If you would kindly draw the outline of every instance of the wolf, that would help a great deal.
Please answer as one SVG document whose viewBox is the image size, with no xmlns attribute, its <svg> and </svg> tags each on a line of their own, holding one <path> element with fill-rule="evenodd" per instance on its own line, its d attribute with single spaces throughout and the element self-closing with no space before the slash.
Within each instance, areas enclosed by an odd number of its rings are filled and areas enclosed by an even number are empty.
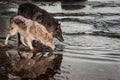
<svg viewBox="0 0 120 80">
<path fill-rule="evenodd" d="M 59 41 L 63 42 L 64 40 L 62 34 L 62 30 L 59 23 L 58 24 L 58 20 L 57 22 L 53 17 L 53 16 L 50 15 L 46 10 L 42 9 L 35 5 L 31 3 L 23 3 L 22 5 L 21 3 L 18 9 L 18 15 L 21 15 L 25 17 L 26 18 L 28 18 L 34 21 L 36 21 L 44 25 L 45 27 L 48 31 L 49 32 L 53 32 L 53 37 L 56 37 Z M 19 39 L 19 36 L 18 37 Z"/>
<path fill-rule="evenodd" d="M 49 33 L 45 27 L 41 24 L 35 21 L 33 21 L 30 19 L 28 19 L 22 16 L 15 16 L 11 18 L 10 21 L 10 30 L 6 38 L 5 43 L 7 45 L 9 37 L 15 35 L 17 33 L 21 34 L 20 35 L 20 39 L 23 45 L 28 46 L 30 46 L 28 47 L 32 50 L 34 50 L 34 49 L 31 42 L 34 40 L 38 40 L 39 41 L 44 45 L 48 46 L 53 50 L 55 49 L 55 45 L 53 39 L 53 33 L 51 32 Z M 25 42 L 26 39 L 26 44 Z"/>
</svg>

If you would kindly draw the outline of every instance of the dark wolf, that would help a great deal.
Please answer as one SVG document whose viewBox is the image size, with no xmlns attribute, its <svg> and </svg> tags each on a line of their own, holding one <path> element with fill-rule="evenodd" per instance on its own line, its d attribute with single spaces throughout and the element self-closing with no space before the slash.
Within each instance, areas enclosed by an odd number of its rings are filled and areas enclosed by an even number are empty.
<svg viewBox="0 0 120 80">
<path fill-rule="evenodd" d="M 18 15 L 21 15 L 25 17 L 26 18 L 30 19 L 34 21 L 36 21 L 44 25 L 48 31 L 49 32 L 53 32 L 53 37 L 56 37 L 59 41 L 63 42 L 64 40 L 62 35 L 62 31 L 60 25 L 57 20 L 54 19 L 52 15 L 51 15 L 46 11 L 43 9 L 42 9 L 35 5 L 30 3 L 24 3 L 20 5 L 18 9 Z M 20 39 L 19 42 L 20 44 Z M 18 37 L 19 39 L 19 36 Z"/>
</svg>

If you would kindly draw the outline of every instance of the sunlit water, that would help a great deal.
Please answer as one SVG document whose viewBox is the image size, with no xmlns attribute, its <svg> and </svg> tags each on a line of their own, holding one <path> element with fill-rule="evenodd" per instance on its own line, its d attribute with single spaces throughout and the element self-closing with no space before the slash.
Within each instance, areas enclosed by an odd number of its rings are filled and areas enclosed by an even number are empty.
<svg viewBox="0 0 120 80">
<path fill-rule="evenodd" d="M 89 0 L 88 2 L 84 3 L 85 7 L 81 9 L 69 10 L 62 9 L 61 5 L 63 5 L 59 2 L 58 2 L 54 4 L 56 6 L 51 6 L 47 5 L 45 6 L 41 6 L 37 1 L 35 4 L 53 14 L 64 14 L 62 15 L 55 15 L 54 17 L 60 21 L 62 30 L 65 41 L 66 42 L 61 43 L 56 40 L 56 44 L 62 45 L 66 46 L 65 47 L 62 52 L 58 52 L 62 54 L 63 54 L 63 59 L 61 67 L 61 74 L 59 74 L 55 75 L 55 79 L 58 80 L 120 80 L 120 38 L 118 38 L 108 37 L 109 33 L 115 33 L 112 35 L 116 34 L 120 36 L 120 1 L 118 0 Z M 0 8 L 0 32 L 4 35 L 6 35 L 8 30 L 8 24 L 6 24 L 6 20 L 7 20 L 12 16 L 16 14 L 17 14 L 17 10 L 18 6 L 17 4 L 9 4 L 8 6 L 2 5 Z M 88 33 L 92 33 L 95 31 L 102 31 L 107 32 L 107 36 L 93 35 L 85 35 L 87 34 L 81 35 L 69 35 L 67 34 L 74 33 L 79 33 L 83 32 Z M 8 12 L 8 14 L 4 14 L 4 12 Z M 74 14 L 78 14 L 79 15 L 74 15 Z M 1 27 L 5 27 L 4 29 Z"/>
</svg>

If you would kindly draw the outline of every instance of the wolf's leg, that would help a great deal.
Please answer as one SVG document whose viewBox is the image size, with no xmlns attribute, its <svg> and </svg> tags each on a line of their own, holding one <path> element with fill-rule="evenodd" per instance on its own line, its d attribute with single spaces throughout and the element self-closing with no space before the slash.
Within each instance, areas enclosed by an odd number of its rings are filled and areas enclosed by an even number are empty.
<svg viewBox="0 0 120 80">
<path fill-rule="evenodd" d="M 14 30 L 11 30 L 8 34 L 5 41 L 5 45 L 7 45 L 9 37 L 14 35 L 18 32 Z"/>
<path fill-rule="evenodd" d="M 24 37 L 22 36 L 20 36 L 20 39 L 23 45 L 26 46 L 27 46 L 27 45 L 24 40 Z"/>
<path fill-rule="evenodd" d="M 5 45 L 7 45 L 9 37 L 10 37 L 10 34 L 8 34 L 5 41 Z"/>
<path fill-rule="evenodd" d="M 29 38 L 26 38 L 27 44 L 30 48 L 31 50 L 35 50 L 34 49 L 31 42 L 33 41 Z"/>
<path fill-rule="evenodd" d="M 32 45 L 31 41 L 28 41 L 27 43 L 31 50 L 35 50 L 34 49 Z"/>
</svg>

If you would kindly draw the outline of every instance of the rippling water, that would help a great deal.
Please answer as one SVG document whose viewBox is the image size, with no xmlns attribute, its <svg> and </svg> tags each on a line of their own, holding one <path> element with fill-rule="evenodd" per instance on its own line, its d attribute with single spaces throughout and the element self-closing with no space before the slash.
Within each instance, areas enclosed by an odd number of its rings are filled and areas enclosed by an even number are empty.
<svg viewBox="0 0 120 80">
<path fill-rule="evenodd" d="M 86 6 L 83 8 L 72 10 L 64 9 L 61 7 L 62 3 L 58 2 L 54 4 L 56 6 L 51 6 L 45 5 L 47 6 L 42 6 L 37 2 L 33 4 L 35 4 L 51 13 L 54 17 L 60 21 L 62 30 L 63 30 L 63 34 L 65 41 L 66 42 L 61 43 L 56 40 L 56 44 L 65 46 L 62 52 L 56 51 L 56 53 L 62 53 L 63 55 L 63 59 L 61 67 L 61 74 L 59 74 L 55 75 L 55 79 L 58 80 L 120 80 L 120 1 L 118 0 L 89 0 L 83 4 Z M 8 30 L 8 25 L 3 23 L 11 16 L 15 15 L 17 12 L 18 5 L 16 4 L 9 4 L 8 6 L 2 5 L 0 6 L 0 33 L 7 34 L 6 28 Z M 1 28 L 3 25 L 6 29 Z M 75 3 L 75 5 L 79 4 L 80 3 Z M 6 31 L 5 32 L 1 32 L 4 30 Z M 7 13 L 5 15 L 4 11 L 5 12 Z"/>
</svg>

